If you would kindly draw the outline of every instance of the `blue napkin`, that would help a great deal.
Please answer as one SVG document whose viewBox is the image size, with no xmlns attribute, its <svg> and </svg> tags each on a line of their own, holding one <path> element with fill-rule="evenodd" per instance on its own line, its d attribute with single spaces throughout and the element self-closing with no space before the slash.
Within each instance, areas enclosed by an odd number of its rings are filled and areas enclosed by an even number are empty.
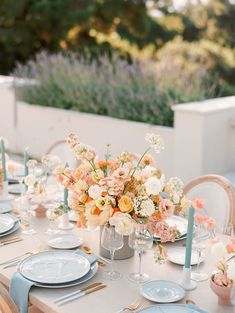
<svg viewBox="0 0 235 313">
<path fill-rule="evenodd" d="M 25 279 L 19 272 L 15 272 L 10 282 L 9 290 L 10 294 L 21 313 L 28 313 L 28 298 L 31 287 L 35 285 L 35 282 Z"/>
<path fill-rule="evenodd" d="M 199 308 L 192 304 L 188 304 L 189 307 L 194 310 L 198 312 L 199 313 L 209 313 L 205 311 L 200 308 Z"/>
<path fill-rule="evenodd" d="M 10 287 L 9 288 L 10 294 L 21 313 L 28 313 L 28 302 L 29 294 L 31 287 L 37 285 L 36 283 L 25 278 L 18 272 L 17 272 L 15 273 L 14 273 L 10 283 Z M 94 255 L 90 254 L 87 254 L 79 249 L 74 253 L 84 256 L 88 261 L 89 261 L 91 266 L 95 263 L 98 259 L 99 258 Z"/>
</svg>

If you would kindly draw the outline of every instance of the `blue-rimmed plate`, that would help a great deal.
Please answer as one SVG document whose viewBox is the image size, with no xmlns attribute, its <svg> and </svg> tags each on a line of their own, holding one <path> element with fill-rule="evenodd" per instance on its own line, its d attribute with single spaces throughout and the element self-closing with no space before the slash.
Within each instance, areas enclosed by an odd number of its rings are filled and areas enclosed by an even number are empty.
<svg viewBox="0 0 235 313">
<path fill-rule="evenodd" d="M 12 209 L 12 208 L 11 204 L 7 203 L 0 203 L 0 214 L 7 213 L 11 211 Z"/>
<path fill-rule="evenodd" d="M 68 283 L 58 284 L 50 285 L 52 284 L 41 284 L 37 283 L 36 286 L 39 287 L 53 289 L 65 288 L 69 287 L 76 286 L 85 282 L 89 280 L 94 277 L 98 270 L 98 265 L 96 261 L 91 267 L 90 270 L 86 275 L 79 279 Z"/>
<path fill-rule="evenodd" d="M 155 305 L 138 311 L 138 313 L 207 313 L 207 312 L 192 305 L 176 304 L 164 304 L 160 305 Z"/>
<path fill-rule="evenodd" d="M 163 303 L 169 303 L 178 301 L 184 298 L 185 294 L 185 292 L 183 288 L 178 284 L 174 282 L 163 280 L 155 280 L 144 284 L 142 287 L 142 295 L 147 299 L 154 302 Z"/>
</svg>

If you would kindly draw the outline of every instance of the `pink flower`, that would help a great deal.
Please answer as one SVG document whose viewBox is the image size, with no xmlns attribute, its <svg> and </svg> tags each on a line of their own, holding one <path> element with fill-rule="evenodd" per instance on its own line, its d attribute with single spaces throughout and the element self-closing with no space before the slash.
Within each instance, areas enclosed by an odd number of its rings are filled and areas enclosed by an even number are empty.
<svg viewBox="0 0 235 313">
<path fill-rule="evenodd" d="M 173 204 L 172 202 L 166 199 L 161 199 L 160 203 L 159 204 L 159 210 L 162 216 L 166 216 L 166 218 L 171 215 L 173 214 L 173 208 L 174 210 Z"/>
<path fill-rule="evenodd" d="M 205 201 L 203 199 L 195 198 L 192 200 L 192 206 L 196 209 L 200 210 L 204 208 L 205 204 Z"/>
<path fill-rule="evenodd" d="M 168 225 L 165 221 L 161 221 L 163 222 L 159 222 L 152 226 L 152 229 L 154 225 L 155 226 L 155 235 L 160 237 L 161 242 L 165 242 L 169 241 L 174 242 L 177 236 L 177 229 L 174 225 L 173 227 Z"/>
<path fill-rule="evenodd" d="M 232 242 L 226 245 L 226 249 L 228 253 L 234 253 L 235 251 L 235 246 Z"/>
<path fill-rule="evenodd" d="M 113 172 L 113 176 L 117 179 L 125 180 L 127 178 L 128 174 L 128 172 L 129 172 L 127 168 L 121 167 L 117 169 Z"/>
<path fill-rule="evenodd" d="M 195 222 L 199 224 L 203 224 L 208 218 L 206 215 L 198 214 L 196 214 L 195 217 Z"/>
</svg>

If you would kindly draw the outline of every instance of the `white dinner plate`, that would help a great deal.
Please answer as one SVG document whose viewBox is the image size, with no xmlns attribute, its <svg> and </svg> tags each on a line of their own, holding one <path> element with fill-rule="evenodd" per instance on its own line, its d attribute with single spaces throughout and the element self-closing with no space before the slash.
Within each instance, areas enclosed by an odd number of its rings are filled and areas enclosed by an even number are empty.
<svg viewBox="0 0 235 313">
<path fill-rule="evenodd" d="M 0 195 L 0 202 L 8 202 L 13 200 L 14 198 L 14 196 L 10 194 L 6 194 L 8 195 Z"/>
<path fill-rule="evenodd" d="M 160 305 L 156 305 L 149 307 L 146 308 L 139 311 L 137 312 L 140 313 L 208 313 L 192 305 L 178 304 L 162 304 Z"/>
<path fill-rule="evenodd" d="M 77 222 L 77 218 L 76 214 L 73 210 L 68 213 L 69 217 L 69 220 L 72 222 Z"/>
<path fill-rule="evenodd" d="M 20 228 L 20 222 L 18 219 L 17 223 L 16 221 L 12 229 L 7 232 L 6 232 L 2 234 L 0 234 L 0 237 L 3 237 L 9 235 L 13 233 Z"/>
<path fill-rule="evenodd" d="M 8 191 L 10 194 L 14 194 L 17 195 L 21 194 L 21 188 L 22 188 L 20 184 L 13 184 L 8 186 Z"/>
<path fill-rule="evenodd" d="M 184 247 L 171 247 L 173 248 L 168 248 L 167 255 L 168 260 L 172 262 L 173 263 L 180 265 L 184 265 L 185 263 L 185 256 L 186 248 Z M 191 265 L 196 265 L 198 262 L 198 253 L 196 250 L 192 249 L 191 260 Z M 205 259 L 205 253 L 202 253 L 201 255 L 200 262 L 203 262 Z"/>
<path fill-rule="evenodd" d="M 0 214 L 7 213 L 11 211 L 12 210 L 12 206 L 8 203 L 0 203 Z"/>
<path fill-rule="evenodd" d="M 53 289 L 65 288 L 75 286 L 83 283 L 89 280 L 94 277 L 98 270 L 98 266 L 97 261 L 96 263 L 92 265 L 88 273 L 84 276 L 77 280 L 70 282 L 62 284 L 57 284 L 53 285 L 47 284 L 38 284 L 37 282 L 36 286 L 39 287 Z"/>
<path fill-rule="evenodd" d="M 185 292 L 183 288 L 178 284 L 174 282 L 163 280 L 154 280 L 156 281 L 152 281 L 145 283 L 142 287 L 142 295 L 147 299 L 154 302 L 163 303 L 169 303 L 178 301 L 184 298 L 185 294 Z"/>
<path fill-rule="evenodd" d="M 166 219 L 166 223 L 170 226 L 176 226 L 176 227 L 180 234 L 180 237 L 176 239 L 178 239 L 178 240 L 187 235 L 187 225 L 188 223 L 186 219 L 179 216 L 173 215 Z M 159 235 L 158 237 L 156 234 L 155 239 L 159 239 Z"/>
<path fill-rule="evenodd" d="M 58 249 L 63 249 L 63 250 L 67 249 L 71 249 L 75 248 L 79 246 L 83 243 L 83 238 L 77 236 L 72 234 L 59 234 L 51 237 L 48 241 L 48 245 L 53 248 Z"/>
<path fill-rule="evenodd" d="M 2 234 L 12 229 L 14 225 L 14 219 L 9 215 L 4 214 L 0 214 L 0 234 Z"/>
<path fill-rule="evenodd" d="M 21 274 L 26 278 L 37 283 L 46 284 L 58 284 L 67 283 L 78 279 L 84 276 L 89 272 L 90 268 L 90 263 L 85 257 L 70 251 L 46 251 L 31 256 L 23 260 L 19 265 L 18 269 Z"/>
</svg>

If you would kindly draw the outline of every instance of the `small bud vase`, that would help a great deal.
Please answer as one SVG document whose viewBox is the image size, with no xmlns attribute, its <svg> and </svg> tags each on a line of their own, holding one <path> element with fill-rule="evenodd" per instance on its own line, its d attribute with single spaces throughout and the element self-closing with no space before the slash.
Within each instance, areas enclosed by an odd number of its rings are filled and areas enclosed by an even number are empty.
<svg viewBox="0 0 235 313">
<path fill-rule="evenodd" d="M 216 284 L 215 285 L 214 279 L 214 275 L 212 275 L 210 279 L 210 286 L 212 290 L 218 297 L 218 303 L 223 306 L 232 306 L 232 304 L 230 298 L 231 293 L 232 289 L 233 286 L 228 287 L 224 286 L 220 286 Z"/>
</svg>

